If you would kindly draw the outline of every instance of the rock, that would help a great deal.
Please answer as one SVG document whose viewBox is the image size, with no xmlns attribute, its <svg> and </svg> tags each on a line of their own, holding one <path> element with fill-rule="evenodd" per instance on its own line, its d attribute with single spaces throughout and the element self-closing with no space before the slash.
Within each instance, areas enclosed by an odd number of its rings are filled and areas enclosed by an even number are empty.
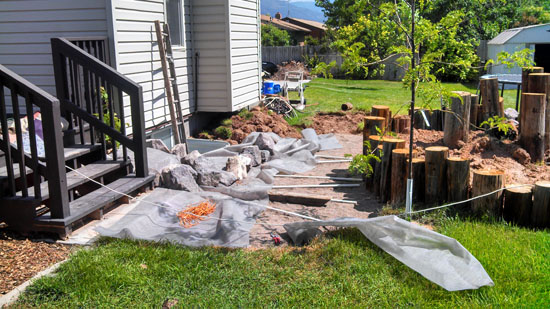
<svg viewBox="0 0 550 309">
<path fill-rule="evenodd" d="M 504 116 L 508 119 L 514 120 L 518 118 L 519 114 L 515 109 L 511 108 L 508 108 L 504 110 Z"/>
<path fill-rule="evenodd" d="M 261 162 L 264 163 L 270 160 L 271 155 L 269 151 L 267 150 L 262 150 L 260 151 L 261 155 Z"/>
<path fill-rule="evenodd" d="M 248 156 L 251 160 L 251 166 L 254 167 L 260 165 L 262 161 L 261 160 L 261 156 L 260 149 L 255 145 L 251 146 L 248 146 L 244 147 L 241 153 L 243 155 Z"/>
<path fill-rule="evenodd" d="M 233 139 L 240 143 L 241 142 L 245 139 L 246 135 L 241 129 L 236 129 L 232 131 L 234 132 L 233 133 L 232 138 Z"/>
<path fill-rule="evenodd" d="M 515 160 L 524 165 L 525 165 L 531 162 L 531 158 L 529 154 L 525 149 L 521 148 L 517 148 L 513 153 L 512 155 Z"/>
<path fill-rule="evenodd" d="M 226 165 L 225 170 L 232 173 L 236 176 L 238 180 L 241 180 L 247 177 L 247 164 L 246 164 L 248 160 L 241 156 L 239 156 L 229 157 Z"/>
<path fill-rule="evenodd" d="M 177 159 L 181 162 L 181 159 L 185 157 L 187 154 L 187 149 L 186 144 L 185 144 L 181 143 L 183 144 L 178 144 L 173 147 L 171 151 L 171 153 L 175 155 Z"/>
<path fill-rule="evenodd" d="M 167 153 L 171 153 L 167 146 L 166 146 L 162 140 L 158 139 L 149 139 L 147 140 L 146 141 L 146 147 L 155 149 L 163 151 Z"/>
<path fill-rule="evenodd" d="M 190 165 L 194 167 L 197 159 L 202 155 L 196 150 L 195 150 L 193 151 L 182 158 L 181 158 L 180 162 L 183 164 L 185 164 Z"/>
<path fill-rule="evenodd" d="M 198 174 L 191 166 L 183 164 L 177 165 L 171 165 L 163 169 L 161 173 L 162 182 L 162 186 L 169 189 L 182 190 L 192 192 L 196 192 L 200 191 L 200 187 L 198 185 L 196 181 Z"/>
<path fill-rule="evenodd" d="M 198 175 L 197 180 L 198 184 L 205 186 L 210 186 L 215 187 L 221 184 L 228 186 L 232 185 L 233 183 L 237 181 L 237 176 L 230 172 L 211 169 L 199 169 L 197 171 Z"/>
<path fill-rule="evenodd" d="M 257 146 L 261 150 L 265 150 L 269 151 L 269 155 L 274 155 L 275 143 L 271 137 L 271 136 L 261 133 L 257 136 L 255 143 L 253 144 Z"/>
</svg>

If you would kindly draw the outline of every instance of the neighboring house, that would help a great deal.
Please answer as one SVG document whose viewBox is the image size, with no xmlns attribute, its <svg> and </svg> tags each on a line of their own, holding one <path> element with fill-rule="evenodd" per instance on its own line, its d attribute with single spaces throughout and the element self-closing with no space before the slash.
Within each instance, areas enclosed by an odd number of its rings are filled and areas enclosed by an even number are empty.
<svg viewBox="0 0 550 309">
<path fill-rule="evenodd" d="M 311 30 L 282 20 L 280 13 L 277 13 L 275 17 L 273 17 L 266 15 L 261 15 L 261 24 L 269 24 L 274 26 L 280 29 L 285 30 L 290 34 L 291 39 L 295 45 L 304 45 L 305 37 L 311 33 Z"/>
<path fill-rule="evenodd" d="M 312 37 L 320 39 L 321 38 L 326 34 L 327 29 L 324 23 L 319 22 L 311 20 L 302 19 L 289 17 L 286 17 L 282 19 L 282 20 L 287 22 L 310 30 L 311 31 L 309 35 L 313 36 Z"/>
<path fill-rule="evenodd" d="M 175 61 L 183 114 L 194 114 L 190 119 L 193 128 L 200 127 L 196 122 L 209 117 L 207 112 L 232 112 L 259 102 L 261 83 L 260 31 L 259 0 L 88 0 L 84 1 L 64 0 L 20 0 L 16 1 L 0 1 L 0 63 L 51 94 L 56 95 L 50 43 L 52 37 L 78 38 L 90 42 L 106 39 L 111 66 L 143 87 L 145 128 L 160 128 L 169 121 L 169 111 L 166 99 L 154 25 L 155 20 L 168 23 L 171 29 Z"/>
<path fill-rule="evenodd" d="M 546 72 L 550 72 L 550 47 L 550 24 L 543 24 L 539 25 L 534 25 L 510 29 L 504 31 L 488 42 L 488 59 L 496 59 L 499 52 L 505 51 L 511 54 L 517 51 L 526 48 L 534 49 L 534 60 L 536 65 L 544 68 Z M 506 73 L 521 74 L 521 68 L 515 67 L 510 70 L 503 66 L 491 67 L 489 73 L 493 74 Z"/>
</svg>

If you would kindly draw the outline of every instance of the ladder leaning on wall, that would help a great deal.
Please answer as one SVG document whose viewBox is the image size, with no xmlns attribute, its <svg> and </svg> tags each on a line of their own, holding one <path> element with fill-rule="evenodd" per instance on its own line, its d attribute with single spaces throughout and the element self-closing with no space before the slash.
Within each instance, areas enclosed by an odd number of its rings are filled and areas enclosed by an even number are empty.
<svg viewBox="0 0 550 309">
<path fill-rule="evenodd" d="M 155 26 L 158 46 L 164 79 L 165 91 L 168 102 L 174 139 L 176 144 L 185 143 L 186 145 L 186 135 L 184 123 L 184 117 L 182 112 L 175 67 L 169 29 L 168 24 L 164 23 L 162 27 L 160 21 L 156 19 Z M 181 126 L 181 136 L 180 133 L 180 124 Z"/>
</svg>

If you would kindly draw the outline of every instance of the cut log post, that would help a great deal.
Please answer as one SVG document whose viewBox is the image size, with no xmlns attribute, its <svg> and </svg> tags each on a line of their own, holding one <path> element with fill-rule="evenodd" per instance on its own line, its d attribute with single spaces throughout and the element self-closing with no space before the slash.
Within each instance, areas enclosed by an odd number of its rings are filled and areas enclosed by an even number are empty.
<svg viewBox="0 0 550 309">
<path fill-rule="evenodd" d="M 545 150 L 550 149 L 550 73 L 530 73 L 529 76 L 528 89 L 527 93 L 542 93 L 546 94 L 546 101 L 545 124 L 545 134 L 544 138 Z"/>
<path fill-rule="evenodd" d="M 441 146 L 433 146 L 425 149 L 425 203 L 428 205 L 444 202 L 447 196 L 446 171 L 446 159 L 448 158 L 449 148 Z"/>
<path fill-rule="evenodd" d="M 523 69 L 522 67 L 521 84 L 521 89 L 522 93 L 526 93 L 529 92 L 529 77 L 528 79 L 529 74 L 534 73 L 543 73 L 545 68 L 541 67 L 524 67 Z M 520 104 L 519 117 L 518 121 L 521 123 L 519 124 L 523 123 L 522 115 L 524 115 L 525 114 L 524 109 L 524 105 L 523 96 Z M 520 131 L 521 129 L 521 124 L 520 126 Z"/>
<path fill-rule="evenodd" d="M 413 203 L 424 203 L 425 191 L 425 158 L 412 158 L 413 184 Z M 407 176 L 408 174 L 408 170 L 409 166 L 407 161 Z"/>
<path fill-rule="evenodd" d="M 526 226 L 530 225 L 531 221 L 531 216 L 533 201 L 532 186 L 523 186 L 521 187 L 511 188 L 504 190 L 504 203 L 503 216 L 506 221 L 515 223 L 522 226 Z M 513 184 L 509 186 L 512 187 L 519 185 L 517 184 Z"/>
<path fill-rule="evenodd" d="M 400 120 L 401 120 L 399 115 L 397 115 L 391 119 L 391 131 L 396 132 L 394 133 L 399 133 Z"/>
<path fill-rule="evenodd" d="M 505 172 L 498 170 L 480 170 L 478 171 L 474 171 L 473 175 L 472 190 L 472 197 L 474 197 L 488 193 L 504 187 L 505 183 Z M 488 196 L 476 199 L 472 201 L 472 209 L 475 214 L 480 216 L 485 215 L 500 217 L 502 215 L 503 199 L 503 192 L 500 191 Z"/>
<path fill-rule="evenodd" d="M 378 178 L 375 178 L 376 174 L 376 170 L 380 168 L 379 167 L 380 163 L 376 160 L 371 158 L 368 162 L 371 166 L 373 170 L 372 171 L 371 175 L 365 177 L 365 185 L 367 189 L 368 190 L 374 192 L 375 181 L 373 180 L 377 179 L 375 183 L 379 183 L 379 175 L 378 173 Z M 371 148 L 375 156 L 380 157 L 380 154 L 382 145 Z"/>
<path fill-rule="evenodd" d="M 524 121 L 520 125 L 521 129 L 519 141 L 520 145 L 528 152 L 531 157 L 532 162 L 538 162 L 544 159 L 545 145 L 545 134 L 546 100 L 546 94 L 540 93 L 522 93 L 522 104 L 524 116 L 520 118 Z"/>
<path fill-rule="evenodd" d="M 480 91 L 482 99 L 482 107 L 483 121 L 495 116 L 503 117 L 504 113 L 499 102 L 499 95 L 498 78 L 490 78 L 486 79 L 480 79 Z"/>
<path fill-rule="evenodd" d="M 443 131 L 444 127 L 444 122 L 445 114 L 448 114 L 441 110 L 432 110 L 430 114 L 430 122 L 431 126 L 430 129 L 432 130 L 439 131 Z"/>
<path fill-rule="evenodd" d="M 384 203 L 390 200 L 391 194 L 391 179 L 392 157 L 392 151 L 395 149 L 404 148 L 405 144 L 405 140 L 400 139 L 387 138 L 383 140 L 383 153 L 382 160 L 380 168 L 381 169 L 380 186 L 380 202 Z"/>
<path fill-rule="evenodd" d="M 392 152 L 391 181 L 391 199 L 390 199 L 392 207 L 399 207 L 404 205 L 406 196 L 407 176 L 407 163 L 409 155 L 409 150 L 404 148 L 394 149 Z M 418 153 L 416 150 L 413 150 L 413 158 L 417 157 Z"/>
<path fill-rule="evenodd" d="M 477 128 L 478 124 L 477 119 L 478 119 L 479 101 L 479 96 L 475 94 L 471 94 L 471 97 L 470 102 L 471 100 L 470 109 L 470 130 L 474 130 Z"/>
<path fill-rule="evenodd" d="M 417 129 L 429 129 L 425 121 L 421 111 L 424 111 L 427 119 L 429 116 L 429 111 L 418 107 L 415 107 L 415 112 L 413 116 L 414 118 L 414 128 Z"/>
<path fill-rule="evenodd" d="M 380 192 L 381 180 L 381 159 L 380 161 L 376 161 L 374 167 L 373 166 L 374 172 L 373 184 L 372 189 L 374 194 L 378 196 L 379 196 Z M 380 145 L 376 147 L 377 154 L 380 157 L 382 151 L 383 145 Z"/>
<path fill-rule="evenodd" d="M 348 103 L 345 103 L 341 105 L 341 109 L 344 111 L 348 111 L 353 109 L 353 105 L 351 103 L 347 102 Z"/>
<path fill-rule="evenodd" d="M 383 129 L 384 132 L 385 131 L 390 123 L 391 115 L 390 111 L 389 106 L 381 105 L 373 105 L 371 109 L 371 116 L 383 117 L 385 120 L 384 127 L 380 129 Z"/>
<path fill-rule="evenodd" d="M 447 200 L 448 202 L 452 202 L 466 200 L 468 197 L 468 189 L 470 177 L 470 160 L 458 157 L 448 157 L 447 160 L 447 193 L 448 191 Z"/>
<path fill-rule="evenodd" d="M 460 139 L 461 140 L 467 143 L 469 135 L 470 103 L 471 95 L 469 92 L 457 91 L 453 91 L 453 93 L 458 95 L 461 97 L 452 97 L 449 111 L 445 113 L 444 144 L 451 148 L 458 148 Z"/>
<path fill-rule="evenodd" d="M 406 134 L 410 132 L 410 129 L 411 119 L 409 115 L 405 115 L 401 116 L 399 124 L 399 131 L 398 133 Z"/>
<path fill-rule="evenodd" d="M 531 215 L 531 222 L 533 227 L 541 228 L 545 228 L 550 227 L 550 181 L 540 181 L 535 183 L 533 205 Z"/>
<path fill-rule="evenodd" d="M 378 134 L 376 129 L 377 127 L 381 130 L 384 124 L 385 120 L 383 117 L 369 116 L 364 117 L 363 141 L 363 154 L 366 154 L 366 150 L 367 148 L 364 144 L 365 141 L 370 141 L 370 136 L 375 136 Z M 376 145 L 371 145 L 371 149 L 375 149 Z"/>
</svg>

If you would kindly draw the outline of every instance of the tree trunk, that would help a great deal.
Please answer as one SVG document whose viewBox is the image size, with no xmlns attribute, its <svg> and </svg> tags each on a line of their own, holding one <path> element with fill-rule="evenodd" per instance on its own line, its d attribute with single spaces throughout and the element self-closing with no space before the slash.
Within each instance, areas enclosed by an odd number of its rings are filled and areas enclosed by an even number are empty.
<svg viewBox="0 0 550 309">
<path fill-rule="evenodd" d="M 504 187 L 505 183 L 505 175 L 503 171 L 495 170 L 480 170 L 478 171 L 474 171 L 472 186 L 472 197 L 474 197 L 488 193 Z M 500 217 L 502 213 L 503 192 L 499 191 L 491 195 L 473 200 L 472 203 L 472 208 L 475 214 L 480 216 L 486 214 L 490 216 L 495 216 Z"/>
<path fill-rule="evenodd" d="M 527 93 L 542 93 L 546 94 L 546 100 L 545 123 L 545 133 L 544 138 L 545 150 L 550 149 L 550 73 L 529 73 L 528 89 Z"/>
<path fill-rule="evenodd" d="M 404 148 L 405 144 L 405 141 L 400 139 L 393 139 L 389 138 L 383 140 L 383 155 L 381 165 L 380 191 L 380 199 L 382 203 L 386 202 L 390 199 L 391 195 L 391 178 L 392 156 L 392 151 L 395 149 Z"/>
<path fill-rule="evenodd" d="M 425 148 L 425 203 L 429 205 L 443 202 L 447 196 L 446 191 L 447 187 L 446 182 L 447 175 L 446 174 L 446 160 L 448 157 L 449 151 L 448 147 L 436 146 Z"/>
<path fill-rule="evenodd" d="M 486 79 L 480 79 L 480 91 L 482 99 L 482 107 L 483 121 L 495 116 L 503 117 L 504 113 L 499 102 L 499 95 L 498 78 L 490 78 Z"/>
<path fill-rule="evenodd" d="M 413 203 L 424 203 L 425 191 L 425 158 L 412 158 L 413 182 Z M 408 174 L 408 161 L 407 159 L 407 176 Z"/>
<path fill-rule="evenodd" d="M 513 222 L 519 225 L 526 226 L 530 225 L 531 221 L 531 215 L 533 203 L 533 196 L 532 192 L 533 190 L 532 186 L 522 186 L 524 187 L 519 187 L 507 189 L 504 192 L 504 207 L 503 211 L 504 219 L 509 222 Z M 510 186 L 512 187 L 518 184 L 514 184 Z"/>
<path fill-rule="evenodd" d="M 447 201 L 452 202 L 466 200 L 468 197 L 468 188 L 470 176 L 470 160 L 457 157 L 449 157 L 447 160 L 447 174 L 448 190 Z"/>
<path fill-rule="evenodd" d="M 390 123 L 391 115 L 390 111 L 389 106 L 381 105 L 373 105 L 371 109 L 371 116 L 383 117 L 385 120 L 383 127 L 381 128 L 384 133 L 387 129 L 387 127 Z"/>
<path fill-rule="evenodd" d="M 471 94 L 471 97 L 470 102 L 471 100 L 470 109 L 470 130 L 474 130 L 477 128 L 478 124 L 477 119 L 478 119 L 479 101 L 479 96 L 475 94 Z"/>
<path fill-rule="evenodd" d="M 377 127 L 381 129 L 383 128 L 384 123 L 385 119 L 381 117 L 371 116 L 365 116 L 364 119 L 363 140 L 363 154 L 366 154 L 366 150 L 367 148 L 364 144 L 365 141 L 370 141 L 370 136 L 375 136 L 378 134 L 376 129 Z M 371 144 L 371 149 L 373 149 L 377 146 Z"/>
<path fill-rule="evenodd" d="M 405 201 L 406 194 L 407 172 L 407 163 L 409 155 L 409 150 L 404 148 L 399 149 L 394 149 L 392 152 L 391 181 L 391 203 L 393 207 L 399 207 L 404 205 Z M 418 155 L 417 151 L 413 151 L 413 159 Z"/>
<path fill-rule="evenodd" d="M 539 228 L 545 228 L 550 226 L 550 181 L 540 181 L 535 183 L 534 194 L 533 206 L 531 214 L 531 221 L 533 226 Z"/>
<path fill-rule="evenodd" d="M 519 118 L 524 122 L 520 123 L 521 131 L 519 140 L 520 144 L 530 155 L 533 163 L 538 162 L 544 159 L 545 145 L 544 136 L 545 138 L 545 119 L 547 102 L 546 101 L 546 95 L 541 93 L 523 93 L 522 96 L 523 117 Z"/>
<path fill-rule="evenodd" d="M 446 146 L 453 148 L 457 148 L 460 140 L 467 142 L 469 133 L 470 104 L 471 94 L 467 92 L 459 91 L 453 91 L 453 93 L 458 94 L 461 98 L 452 97 L 451 102 L 450 111 L 445 114 L 444 142 Z"/>
<path fill-rule="evenodd" d="M 532 73 L 543 73 L 545 68 L 541 67 L 525 67 L 523 68 L 522 69 L 521 84 L 521 88 L 522 94 L 524 93 L 528 93 L 529 91 L 529 74 Z M 520 104 L 519 117 L 518 122 L 519 120 L 520 124 L 524 122 L 523 115 L 525 114 L 524 109 L 524 105 L 523 96 Z M 520 125 L 520 130 L 522 129 Z"/>
</svg>

